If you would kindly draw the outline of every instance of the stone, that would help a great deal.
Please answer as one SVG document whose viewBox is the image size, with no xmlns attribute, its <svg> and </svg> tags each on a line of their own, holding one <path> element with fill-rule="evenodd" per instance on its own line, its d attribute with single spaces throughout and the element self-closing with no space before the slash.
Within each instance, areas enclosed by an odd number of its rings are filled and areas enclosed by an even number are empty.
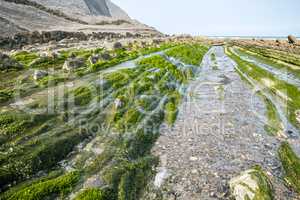
<svg viewBox="0 0 300 200">
<path fill-rule="evenodd" d="M 15 60 L 10 58 L 9 56 L 5 54 L 0 52 L 0 70 L 6 70 L 15 69 L 19 70 L 23 68 L 23 65 L 22 65 Z"/>
<path fill-rule="evenodd" d="M 299 124 L 300 122 L 300 110 L 298 110 L 295 112 L 296 118 L 296 119 L 298 122 Z"/>
<path fill-rule="evenodd" d="M 100 54 L 101 59 L 105 61 L 109 60 L 113 57 L 107 52 L 103 52 L 105 53 Z"/>
<path fill-rule="evenodd" d="M 199 159 L 196 157 L 190 157 L 189 160 L 192 161 L 197 161 Z"/>
<path fill-rule="evenodd" d="M 122 107 L 123 103 L 121 99 L 117 98 L 118 99 L 115 99 L 114 103 L 116 108 L 118 108 Z"/>
<path fill-rule="evenodd" d="M 44 51 L 45 52 L 40 52 L 40 55 L 39 53 L 40 57 L 48 57 L 48 52 Z"/>
<path fill-rule="evenodd" d="M 89 60 L 90 64 L 96 64 L 100 59 L 100 55 L 99 54 L 95 54 L 95 55 L 90 56 Z"/>
<path fill-rule="evenodd" d="M 119 42 L 115 42 L 117 43 L 114 43 L 113 47 L 116 51 L 118 49 L 122 49 L 123 47 L 123 45 Z"/>
<path fill-rule="evenodd" d="M 104 183 L 100 177 L 98 176 L 100 175 L 95 175 L 91 177 L 86 180 L 84 184 L 83 183 L 84 188 L 87 188 L 100 187 L 104 185 Z"/>
<path fill-rule="evenodd" d="M 291 35 L 289 35 L 288 38 L 288 42 L 291 44 L 295 44 L 297 42 L 297 38 L 295 36 Z"/>
<path fill-rule="evenodd" d="M 35 69 L 34 74 L 33 76 L 34 80 L 39 80 L 47 76 L 48 74 L 48 72 L 41 70 L 36 70 Z"/>
<path fill-rule="evenodd" d="M 155 187 L 160 188 L 163 184 L 166 179 L 170 176 L 170 174 L 166 168 L 162 167 L 163 168 L 157 169 L 159 170 L 155 177 L 154 184 Z"/>
<path fill-rule="evenodd" d="M 85 63 L 85 60 L 83 58 L 79 58 L 72 56 L 66 60 L 63 66 L 63 69 L 66 70 L 71 71 L 78 68 L 83 67 Z"/>
<path fill-rule="evenodd" d="M 246 200 L 261 199 L 262 195 L 264 197 L 271 197 L 267 199 L 272 199 L 272 186 L 270 181 L 267 176 L 262 170 L 261 168 L 255 167 L 257 168 L 250 169 L 241 173 L 238 177 L 232 178 L 229 183 L 231 193 L 232 197 L 236 200 Z"/>
<path fill-rule="evenodd" d="M 59 57 L 61 55 L 57 52 L 51 52 L 47 55 L 51 58 L 54 59 Z"/>
</svg>

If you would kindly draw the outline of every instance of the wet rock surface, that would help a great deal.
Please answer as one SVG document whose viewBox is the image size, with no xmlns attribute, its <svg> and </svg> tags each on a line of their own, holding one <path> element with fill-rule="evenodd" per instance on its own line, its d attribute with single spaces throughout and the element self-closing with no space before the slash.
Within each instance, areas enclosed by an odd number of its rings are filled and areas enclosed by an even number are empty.
<svg viewBox="0 0 300 200">
<path fill-rule="evenodd" d="M 71 57 L 67 60 L 66 60 L 63 66 L 63 69 L 66 70 L 71 71 L 75 69 L 79 68 L 83 66 L 85 62 L 83 58 L 75 57 Z"/>
<path fill-rule="evenodd" d="M 161 161 L 153 185 L 150 185 L 143 199 L 175 199 L 179 200 L 208 199 L 230 199 L 229 184 L 230 179 L 237 176 L 243 171 L 247 170 L 255 165 L 260 165 L 264 170 L 269 172 L 274 188 L 275 199 L 297 199 L 288 190 L 281 181 L 282 176 L 280 162 L 277 157 L 277 149 L 280 143 L 276 138 L 270 136 L 265 132 L 262 117 L 265 112 L 263 101 L 251 91 L 250 87 L 243 82 L 235 71 L 235 63 L 226 56 L 222 47 L 213 47 L 208 54 L 204 57 L 201 70 L 196 79 L 191 82 L 177 120 L 172 128 L 165 126 L 161 127 L 161 135 L 152 151 L 155 155 L 159 156 Z M 212 70 L 213 62 L 209 59 L 212 52 L 216 55 L 218 70 Z"/>
<path fill-rule="evenodd" d="M 34 80 L 39 80 L 47 76 L 48 74 L 48 72 L 43 70 L 35 70 L 33 76 Z"/>
<path fill-rule="evenodd" d="M 18 69 L 16 70 L 21 69 L 24 67 L 21 64 L 16 61 L 12 59 L 7 55 L 3 53 L 0 52 L 0 71 L 3 70 Z"/>
</svg>

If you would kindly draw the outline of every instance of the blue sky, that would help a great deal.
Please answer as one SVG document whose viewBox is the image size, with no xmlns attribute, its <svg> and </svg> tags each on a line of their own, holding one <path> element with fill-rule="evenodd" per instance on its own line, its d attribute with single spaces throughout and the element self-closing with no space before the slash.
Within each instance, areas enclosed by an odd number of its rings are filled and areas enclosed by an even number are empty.
<svg viewBox="0 0 300 200">
<path fill-rule="evenodd" d="M 300 36 L 300 0 L 182 0 L 123 0 L 111 0 L 128 12 L 131 17 L 152 26 L 165 33 L 171 34 L 176 33 L 189 33 L 195 35 L 208 35 L 213 36 L 218 35 L 233 36 L 231 35 L 248 36 L 285 36 L 289 34 Z"/>
</svg>

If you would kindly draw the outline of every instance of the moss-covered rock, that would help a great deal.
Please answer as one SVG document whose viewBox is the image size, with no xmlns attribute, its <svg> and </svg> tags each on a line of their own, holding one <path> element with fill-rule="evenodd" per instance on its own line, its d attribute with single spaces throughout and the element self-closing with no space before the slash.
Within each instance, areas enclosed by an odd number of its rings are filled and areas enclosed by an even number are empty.
<svg viewBox="0 0 300 200">
<path fill-rule="evenodd" d="M 7 199 L 11 200 L 20 199 L 32 200 L 36 200 L 47 199 L 50 197 L 54 198 L 59 196 L 63 197 L 67 194 L 69 193 L 79 180 L 80 176 L 79 172 L 75 171 L 51 180 L 50 180 L 39 182 L 24 188 L 14 194 Z"/>
<path fill-rule="evenodd" d="M 73 92 L 74 96 L 75 105 L 79 106 L 83 106 L 88 104 L 91 100 L 92 98 L 92 94 L 91 90 L 87 87 L 80 87 L 76 88 Z"/>
<path fill-rule="evenodd" d="M 200 64 L 203 57 L 208 50 L 208 48 L 204 46 L 196 44 L 192 45 L 183 45 L 173 48 L 165 53 L 171 57 L 173 57 L 179 59 L 183 62 L 187 64 L 195 65 L 199 65 Z"/>
<path fill-rule="evenodd" d="M 0 52 L 0 71 L 17 70 L 19 70 L 23 68 L 23 66 L 18 62 L 14 59 L 11 58 L 7 55 Z"/>
<path fill-rule="evenodd" d="M 37 53 L 29 52 L 25 51 L 21 51 L 19 52 L 18 52 L 12 55 L 12 59 L 13 58 L 17 61 L 26 66 L 29 66 L 31 62 L 32 62 L 38 58 L 39 57 Z"/>
<path fill-rule="evenodd" d="M 299 193 L 300 193 L 300 159 L 295 153 L 291 147 L 287 142 L 283 142 L 278 151 L 281 162 L 285 172 L 285 179 L 288 184 Z"/>
<path fill-rule="evenodd" d="M 262 167 L 257 166 L 255 167 L 242 173 L 237 177 L 231 179 L 229 183 L 232 197 L 237 200 L 270 200 L 274 199 L 272 194 L 273 192 L 272 185 L 268 177 L 261 168 Z"/>
<path fill-rule="evenodd" d="M 76 200 L 106 200 L 108 199 L 108 195 L 104 192 L 103 191 L 103 190 L 96 188 L 90 188 L 92 189 L 87 189 L 83 191 L 78 195 L 77 196 L 75 199 Z"/>
<path fill-rule="evenodd" d="M 0 90 L 0 103 L 3 103 L 11 99 L 12 97 L 13 99 L 14 93 L 13 91 L 8 89 L 3 89 L 5 90 Z"/>
</svg>

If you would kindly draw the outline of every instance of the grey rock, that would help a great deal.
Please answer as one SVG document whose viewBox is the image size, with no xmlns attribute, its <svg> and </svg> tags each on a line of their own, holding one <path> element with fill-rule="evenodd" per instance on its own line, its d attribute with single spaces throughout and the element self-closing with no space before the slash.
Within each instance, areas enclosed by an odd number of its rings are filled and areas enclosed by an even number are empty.
<svg viewBox="0 0 300 200">
<path fill-rule="evenodd" d="M 115 42 L 117 43 L 114 43 L 113 47 L 115 50 L 123 48 L 123 45 L 119 42 Z"/>
<path fill-rule="evenodd" d="M 15 60 L 11 58 L 7 55 L 3 53 L 0 52 L 0 69 L 1 71 L 4 70 L 16 69 L 19 70 L 23 68 L 23 66 Z"/>
<path fill-rule="evenodd" d="M 105 52 L 100 55 L 102 60 L 106 61 L 111 59 L 113 57 L 107 52 Z"/>
<path fill-rule="evenodd" d="M 43 70 L 36 70 L 35 69 L 34 74 L 33 76 L 34 80 L 39 80 L 47 76 L 48 74 L 49 73 Z"/>
<path fill-rule="evenodd" d="M 101 55 L 98 54 L 90 56 L 89 61 L 91 64 L 95 64 L 100 60 L 100 56 Z"/>
<path fill-rule="evenodd" d="M 85 63 L 85 60 L 82 58 L 78 58 L 73 56 L 69 58 L 65 61 L 65 62 L 63 66 L 63 69 L 66 70 L 71 71 L 78 68 L 83 67 Z"/>
</svg>

